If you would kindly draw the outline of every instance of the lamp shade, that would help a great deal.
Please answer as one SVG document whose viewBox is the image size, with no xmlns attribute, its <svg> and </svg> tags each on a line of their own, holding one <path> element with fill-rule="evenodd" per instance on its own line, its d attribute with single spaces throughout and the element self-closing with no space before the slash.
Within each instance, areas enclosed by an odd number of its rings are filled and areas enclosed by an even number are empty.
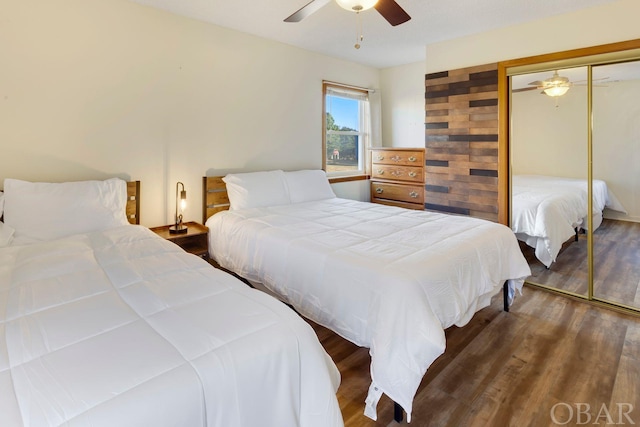
<svg viewBox="0 0 640 427">
<path fill-rule="evenodd" d="M 184 210 L 186 207 L 186 191 L 184 190 L 183 189 L 180 193 L 180 202 L 181 210 Z"/>
<path fill-rule="evenodd" d="M 544 88 L 544 93 L 549 96 L 552 97 L 557 97 L 562 96 L 567 93 L 569 89 L 569 85 L 560 85 L 556 86 L 552 86 L 545 89 Z"/>
<path fill-rule="evenodd" d="M 379 0 L 336 0 L 339 6 L 347 10 L 359 12 L 365 10 L 372 8 Z"/>
</svg>

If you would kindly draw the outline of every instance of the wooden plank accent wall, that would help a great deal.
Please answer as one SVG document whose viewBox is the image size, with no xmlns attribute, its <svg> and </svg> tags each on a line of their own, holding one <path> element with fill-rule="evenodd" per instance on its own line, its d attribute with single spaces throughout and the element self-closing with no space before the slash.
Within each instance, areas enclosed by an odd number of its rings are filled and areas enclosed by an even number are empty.
<svg viewBox="0 0 640 427">
<path fill-rule="evenodd" d="M 498 63 L 479 66 L 425 75 L 425 164 L 425 209 L 461 214 L 498 221 Z"/>
</svg>

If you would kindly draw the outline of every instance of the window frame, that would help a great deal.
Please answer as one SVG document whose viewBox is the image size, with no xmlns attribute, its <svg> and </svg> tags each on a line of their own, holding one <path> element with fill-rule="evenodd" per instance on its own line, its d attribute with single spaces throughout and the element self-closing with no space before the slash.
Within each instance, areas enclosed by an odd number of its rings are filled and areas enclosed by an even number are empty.
<svg viewBox="0 0 640 427">
<path fill-rule="evenodd" d="M 366 119 L 371 124 L 371 115 L 369 95 L 370 91 L 368 89 L 327 81 L 323 81 L 322 100 L 322 169 L 326 172 L 330 182 L 342 182 L 354 180 L 368 179 L 368 154 L 371 140 L 370 129 L 368 133 L 365 124 Z M 331 88 L 335 89 L 339 91 L 350 92 L 366 96 L 364 101 L 369 102 L 369 118 L 359 117 L 360 131 L 333 131 L 340 135 L 352 135 L 359 136 L 358 149 L 358 153 L 359 163 L 362 162 L 358 169 L 353 171 L 327 172 L 327 137 L 328 133 L 326 125 L 327 115 L 326 116 L 327 102 L 327 95 Z M 360 116 L 364 107 L 361 101 L 359 102 L 359 107 L 361 111 Z M 357 99 L 356 95 L 353 99 Z"/>
</svg>

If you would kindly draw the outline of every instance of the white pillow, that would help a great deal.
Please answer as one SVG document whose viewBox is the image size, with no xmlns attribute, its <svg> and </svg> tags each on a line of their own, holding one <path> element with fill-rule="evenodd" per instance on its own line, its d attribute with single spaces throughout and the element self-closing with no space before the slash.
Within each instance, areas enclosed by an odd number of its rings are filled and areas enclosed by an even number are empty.
<svg viewBox="0 0 640 427">
<path fill-rule="evenodd" d="M 244 209 L 256 207 L 260 207 L 282 205 L 290 204 L 288 189 L 285 180 L 283 170 L 268 171 L 247 173 L 229 174 L 222 178 L 226 185 L 230 203 L 230 210 Z"/>
<path fill-rule="evenodd" d="M 4 179 L 5 205 L 4 222 L 15 230 L 15 237 L 26 237 L 38 240 L 49 240 L 80 233 L 102 230 L 128 224 L 126 216 L 127 183 L 120 179 L 115 178 L 102 181 L 85 181 L 61 183 L 35 183 L 12 179 Z"/>
<path fill-rule="evenodd" d="M 285 172 L 285 177 L 288 188 L 291 203 L 297 203 L 335 198 L 336 196 L 332 189 L 324 170 L 301 170 L 299 171 Z"/>
<path fill-rule="evenodd" d="M 14 231 L 14 229 L 5 224 L 1 221 L 0 222 L 0 248 L 7 246 L 11 243 L 13 237 Z"/>
</svg>

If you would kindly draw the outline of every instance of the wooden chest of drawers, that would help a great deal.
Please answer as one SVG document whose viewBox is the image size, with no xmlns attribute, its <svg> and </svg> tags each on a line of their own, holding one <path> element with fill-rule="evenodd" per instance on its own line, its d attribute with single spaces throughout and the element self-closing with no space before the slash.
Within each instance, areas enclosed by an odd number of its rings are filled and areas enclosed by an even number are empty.
<svg viewBox="0 0 640 427">
<path fill-rule="evenodd" d="M 425 150 L 421 148 L 371 148 L 371 202 L 385 204 L 420 210 L 424 209 L 425 158 Z"/>
</svg>

